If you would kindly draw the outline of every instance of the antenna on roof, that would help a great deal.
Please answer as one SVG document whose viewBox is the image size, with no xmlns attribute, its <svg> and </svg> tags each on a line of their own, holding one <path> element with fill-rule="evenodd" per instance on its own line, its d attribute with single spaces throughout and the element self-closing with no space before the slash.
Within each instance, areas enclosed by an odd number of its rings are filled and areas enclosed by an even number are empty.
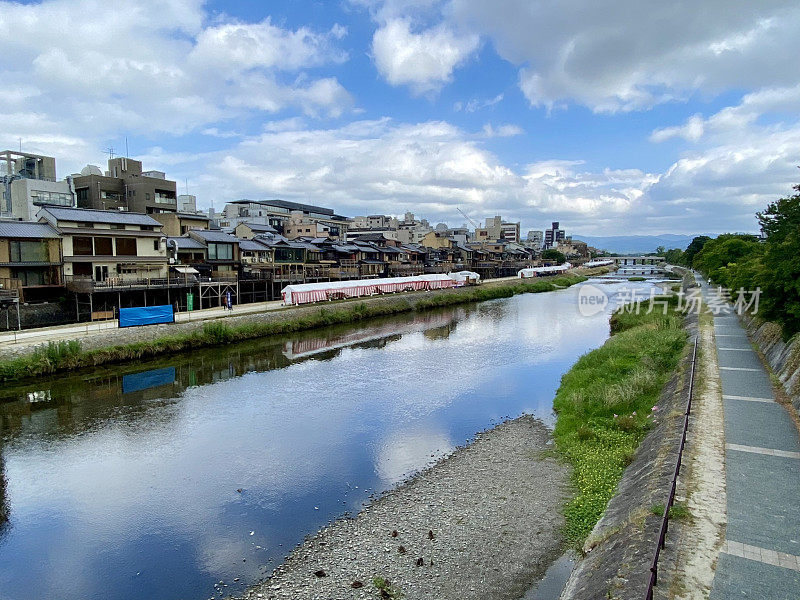
<svg viewBox="0 0 800 600">
<path fill-rule="evenodd" d="M 110 160 L 114 158 L 115 152 L 114 148 L 111 146 L 109 146 L 105 151 L 108 155 Z"/>
<path fill-rule="evenodd" d="M 126 152 L 125 154 L 126 158 L 129 158 L 128 139 L 126 135 L 125 140 L 125 146 Z"/>
<path fill-rule="evenodd" d="M 22 151 L 22 139 L 23 138 L 19 137 L 19 148 L 20 154 Z"/>
<path fill-rule="evenodd" d="M 189 195 L 188 180 L 188 178 L 185 178 L 185 184 L 186 194 Z"/>
</svg>

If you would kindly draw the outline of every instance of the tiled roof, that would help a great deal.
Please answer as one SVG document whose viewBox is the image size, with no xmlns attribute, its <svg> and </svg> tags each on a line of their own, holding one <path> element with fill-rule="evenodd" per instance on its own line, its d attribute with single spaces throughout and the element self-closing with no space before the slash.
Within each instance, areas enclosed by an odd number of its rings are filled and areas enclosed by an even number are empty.
<svg viewBox="0 0 800 600">
<path fill-rule="evenodd" d="M 167 237 L 169 247 L 171 241 L 175 241 L 179 249 L 205 249 L 206 247 L 203 243 L 193 238 L 186 236 L 182 236 L 178 237 Z"/>
<path fill-rule="evenodd" d="M 163 225 L 148 215 L 123 211 L 103 210 L 58 207 L 52 206 L 45 206 L 41 210 L 50 213 L 57 221 L 68 221 L 102 223 L 109 223 L 133 225 L 140 225 L 161 227 Z"/>
<path fill-rule="evenodd" d="M 47 223 L 43 223 L 19 221 L 0 221 L 0 237 L 7 238 L 26 238 L 30 239 L 59 238 L 59 234 L 52 226 Z"/>
<path fill-rule="evenodd" d="M 193 237 L 199 237 L 208 242 L 238 243 L 238 238 L 218 230 L 191 230 L 189 234 Z"/>
</svg>

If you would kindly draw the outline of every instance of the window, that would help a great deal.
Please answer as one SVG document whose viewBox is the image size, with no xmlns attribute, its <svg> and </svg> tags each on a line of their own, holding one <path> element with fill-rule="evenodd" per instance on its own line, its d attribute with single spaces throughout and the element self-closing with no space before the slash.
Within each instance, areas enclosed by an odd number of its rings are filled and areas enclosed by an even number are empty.
<svg viewBox="0 0 800 600">
<path fill-rule="evenodd" d="M 159 251 L 160 246 L 159 241 L 160 240 L 154 240 L 153 243 L 154 251 Z"/>
<path fill-rule="evenodd" d="M 45 271 L 29 269 L 14 269 L 12 272 L 12 278 L 19 279 L 22 286 L 49 285 L 50 283 L 50 274 Z"/>
<path fill-rule="evenodd" d="M 43 191 L 41 190 L 31 190 L 31 199 L 33 204 L 38 205 L 47 205 L 72 206 L 72 199 L 71 194 L 67 193 Z"/>
<path fill-rule="evenodd" d="M 150 202 L 151 200 L 151 194 L 148 192 L 146 192 L 145 195 L 145 200 L 146 202 Z"/>
<path fill-rule="evenodd" d="M 137 252 L 136 239 L 130 238 L 116 238 L 116 252 L 117 256 L 137 256 Z"/>
<path fill-rule="evenodd" d="M 94 240 L 95 255 L 102 256 L 109 256 L 113 255 L 112 244 L 112 238 L 107 238 L 95 237 Z"/>
<path fill-rule="evenodd" d="M 176 201 L 174 192 L 159 190 L 155 190 L 155 202 L 158 204 L 172 204 Z"/>
<path fill-rule="evenodd" d="M 100 196 L 102 200 L 106 200 L 114 202 L 119 202 L 123 199 L 120 193 L 111 191 L 101 190 L 100 192 Z"/>
<path fill-rule="evenodd" d="M 222 243 L 208 243 L 208 258 L 212 260 L 232 260 L 233 256 L 233 249 L 232 244 Z"/>
<path fill-rule="evenodd" d="M 47 248 L 47 243 L 42 240 L 40 241 L 11 241 L 10 247 L 11 253 L 11 262 L 48 262 L 49 258 Z"/>
<path fill-rule="evenodd" d="M 73 237 L 73 255 L 82 255 L 89 256 L 93 255 L 93 246 L 91 237 Z"/>
</svg>

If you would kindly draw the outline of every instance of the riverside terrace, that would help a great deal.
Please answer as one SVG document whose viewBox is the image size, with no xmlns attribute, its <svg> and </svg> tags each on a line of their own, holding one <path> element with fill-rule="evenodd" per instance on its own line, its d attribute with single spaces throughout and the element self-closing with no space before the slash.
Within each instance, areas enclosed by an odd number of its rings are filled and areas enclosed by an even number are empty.
<svg viewBox="0 0 800 600">
<path fill-rule="evenodd" d="M 13 269 L 5 273 L 4 289 L 18 289 L 22 302 L 22 328 L 112 318 L 120 307 L 170 304 L 180 311 L 221 306 L 229 294 L 234 305 L 280 299 L 280 290 L 288 284 L 441 273 L 466 270 L 477 272 L 484 279 L 516 275 L 520 269 L 540 265 L 532 249 L 502 241 L 466 245 L 440 235 L 431 246 L 403 243 L 372 234 L 347 242 L 324 237 L 299 237 L 291 240 L 266 228 L 242 227 L 236 232 L 247 236 L 248 240 L 219 230 L 193 229 L 180 236 L 165 236 L 163 224 L 149 215 L 122 212 L 54 207 L 44 207 L 38 214 L 41 223 L 14 222 L 17 229 L 47 229 L 49 237 L 36 240 L 48 246 L 48 285 L 35 287 L 37 279 L 20 279 Z M 16 241 L 13 232 L 0 230 L 0 246 Z M 24 305 L 29 299 L 38 305 Z"/>
</svg>

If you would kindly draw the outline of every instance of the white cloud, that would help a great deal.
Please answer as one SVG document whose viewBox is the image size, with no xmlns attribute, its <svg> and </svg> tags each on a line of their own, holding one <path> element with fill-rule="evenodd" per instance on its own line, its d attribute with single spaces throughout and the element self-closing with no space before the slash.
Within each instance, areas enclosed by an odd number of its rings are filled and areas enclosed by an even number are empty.
<svg viewBox="0 0 800 600">
<path fill-rule="evenodd" d="M 228 71 L 232 69 L 268 68 L 291 71 L 332 62 L 343 62 L 347 57 L 346 53 L 334 46 L 332 42 L 341 39 L 347 31 L 339 25 L 335 25 L 328 34 L 318 34 L 303 26 L 295 31 L 283 29 L 272 24 L 270 18 L 258 23 L 229 23 L 205 29 L 197 37 L 196 44 L 189 56 L 189 60 L 201 67 Z"/>
<path fill-rule="evenodd" d="M 479 38 L 475 34 L 459 35 L 446 26 L 441 25 L 416 33 L 412 32 L 410 21 L 402 19 L 394 19 L 387 22 L 375 32 L 372 44 L 372 52 L 376 66 L 380 74 L 393 86 L 408 85 L 416 95 L 438 91 L 443 85 L 451 80 L 454 69 L 461 65 L 478 48 Z"/>
<path fill-rule="evenodd" d="M 519 87 L 533 106 L 557 107 L 571 103 L 583 104 L 600 113 L 643 109 L 699 91 L 713 94 L 726 89 L 751 89 L 795 84 L 798 77 L 796 57 L 800 52 L 800 39 L 795 33 L 800 27 L 800 8 L 793 0 L 754 2 L 747 0 L 682 0 L 664 3 L 642 2 L 638 0 L 572 0 L 532 3 L 527 0 L 501 0 L 489 3 L 470 0 L 451 0 L 442 12 L 447 22 L 490 38 L 501 57 L 520 67 Z"/>
<path fill-rule="evenodd" d="M 524 134 L 524 130 L 518 126 L 508 124 L 495 127 L 488 123 L 486 123 L 482 129 L 484 136 L 488 138 L 497 137 L 511 137 Z"/>
<path fill-rule="evenodd" d="M 455 103 L 453 108 L 456 112 L 463 111 L 468 113 L 472 113 L 482 109 L 494 106 L 501 102 L 504 98 L 504 94 L 501 93 L 492 98 L 482 100 L 476 99 L 472 99 L 465 103 L 460 101 Z"/>
<path fill-rule="evenodd" d="M 691 117 L 683 126 L 670 127 L 654 130 L 649 139 L 654 142 L 661 142 L 675 137 L 679 137 L 689 141 L 696 142 L 701 138 L 704 132 L 704 120 L 700 114 Z"/>
<path fill-rule="evenodd" d="M 336 44 L 347 32 L 340 24 L 319 33 L 305 27 L 294 29 L 279 27 L 268 18 L 260 22 L 245 24 L 217 16 L 209 26 L 210 17 L 199 0 L 141 0 L 120 11 L 116 4 L 94 0 L 49 0 L 36 4 L 0 3 L 0 50 L 4 57 L 0 72 L 5 88 L 0 94 L 0 109 L 5 117 L 0 125 L 0 140 L 12 148 L 20 136 L 28 150 L 55 154 L 71 169 L 79 168 L 78 160 L 96 161 L 95 150 L 125 132 L 142 136 L 185 133 L 206 129 L 221 134 L 220 123 L 261 113 L 300 112 L 313 117 L 339 116 L 352 107 L 353 99 L 335 77 L 313 77 L 307 69 L 344 62 L 348 56 Z M 68 148 L 52 142 L 57 138 L 82 140 Z M 82 153 L 93 145 L 95 149 L 89 156 Z M 64 152 L 72 152 L 64 161 Z"/>
</svg>

